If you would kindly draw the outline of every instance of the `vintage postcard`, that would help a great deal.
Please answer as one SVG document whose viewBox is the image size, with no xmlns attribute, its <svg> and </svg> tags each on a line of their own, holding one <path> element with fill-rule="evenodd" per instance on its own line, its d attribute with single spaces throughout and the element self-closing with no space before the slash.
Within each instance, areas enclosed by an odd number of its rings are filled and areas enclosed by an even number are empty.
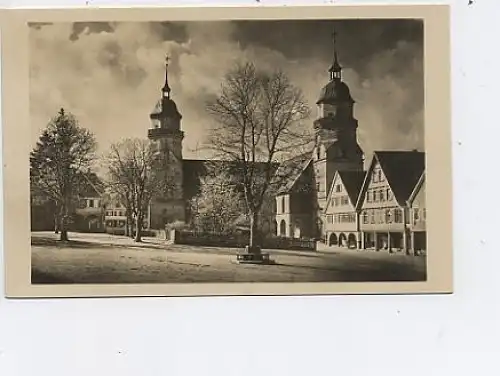
<svg viewBox="0 0 500 376">
<path fill-rule="evenodd" d="M 4 190 L 4 243 L 7 297 L 60 297 L 432 293 L 452 293 L 450 68 L 449 9 L 445 6 L 319 6 L 313 7 L 189 8 L 50 10 L 13 10 L 2 13 L 2 75 Z"/>
</svg>

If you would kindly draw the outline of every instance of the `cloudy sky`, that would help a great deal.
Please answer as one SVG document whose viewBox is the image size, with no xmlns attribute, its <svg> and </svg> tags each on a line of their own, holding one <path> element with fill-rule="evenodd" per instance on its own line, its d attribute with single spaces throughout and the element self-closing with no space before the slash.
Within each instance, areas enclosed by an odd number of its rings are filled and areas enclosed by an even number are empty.
<svg viewBox="0 0 500 376">
<path fill-rule="evenodd" d="M 204 158 L 196 149 L 210 128 L 210 121 L 205 111 L 206 98 L 219 90 L 222 77 L 235 60 L 250 60 L 263 69 L 279 67 L 286 71 L 297 86 L 301 87 L 316 116 L 315 102 L 322 86 L 328 82 L 328 70 L 332 57 L 332 32 L 334 25 L 338 33 L 337 43 L 340 63 L 344 68 L 344 77 L 356 102 L 355 115 L 359 121 L 359 142 L 367 155 L 378 149 L 423 149 L 423 23 L 416 20 L 351 20 L 347 21 L 269 21 L 145 23 L 64 23 L 30 25 L 30 109 L 32 125 L 32 141 L 33 145 L 49 120 L 62 107 L 74 113 L 82 125 L 95 133 L 101 153 L 106 151 L 110 144 L 124 137 L 146 137 L 149 126 L 149 115 L 159 97 L 164 77 L 164 58 L 167 53 L 171 58 L 169 79 L 173 97 L 183 116 L 182 128 L 185 132 L 184 158 Z"/>
</svg>

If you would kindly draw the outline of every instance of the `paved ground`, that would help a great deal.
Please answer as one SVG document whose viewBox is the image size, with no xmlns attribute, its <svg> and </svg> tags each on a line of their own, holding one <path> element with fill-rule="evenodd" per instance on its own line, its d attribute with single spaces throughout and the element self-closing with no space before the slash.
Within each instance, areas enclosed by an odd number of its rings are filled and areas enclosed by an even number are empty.
<svg viewBox="0 0 500 376">
<path fill-rule="evenodd" d="M 338 248 L 321 248 L 317 251 L 295 251 L 269 250 L 277 265 L 239 265 L 235 263 L 237 249 L 206 247 L 197 247 L 165 244 L 161 239 L 145 238 L 142 244 L 135 243 L 129 238 L 104 234 L 85 234 L 69 233 L 70 241 L 64 243 L 56 241 L 58 235 L 48 232 L 32 232 L 32 283 L 175 283 L 198 282 L 314 282 L 337 281 L 341 282 L 354 281 L 408 281 L 425 280 L 426 258 L 381 252 L 349 250 Z"/>
</svg>

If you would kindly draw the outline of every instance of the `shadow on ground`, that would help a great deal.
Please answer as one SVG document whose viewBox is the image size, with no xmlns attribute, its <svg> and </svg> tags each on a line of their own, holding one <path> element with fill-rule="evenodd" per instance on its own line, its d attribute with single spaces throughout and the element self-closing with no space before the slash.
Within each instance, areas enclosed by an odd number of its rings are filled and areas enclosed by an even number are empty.
<svg viewBox="0 0 500 376">
<path fill-rule="evenodd" d="M 425 270 L 418 270 L 403 268 L 399 264 L 388 262 L 371 263 L 367 262 L 354 262 L 352 259 L 349 265 L 344 264 L 336 265 L 304 265 L 300 268 L 307 269 L 312 271 L 314 281 L 320 282 L 324 281 L 353 282 L 401 282 L 405 281 L 410 282 L 426 281 L 426 274 Z M 284 263 L 276 263 L 275 265 L 282 267 L 296 268 L 298 266 Z"/>
<path fill-rule="evenodd" d="M 320 251 L 312 252 L 277 250 L 266 251 L 276 263 L 271 265 L 233 265 L 239 249 L 169 245 L 149 242 L 130 244 L 101 243 L 77 239 L 63 242 L 50 235 L 32 237 L 32 280 L 33 284 L 140 283 L 164 283 L 267 282 L 383 282 L 426 281 L 426 258 L 401 255 L 378 254 L 367 252 L 348 252 L 344 250 L 324 252 Z"/>
<path fill-rule="evenodd" d="M 51 238 L 39 237 L 31 237 L 31 245 L 34 246 L 48 247 L 65 248 L 109 248 L 111 245 L 93 243 L 89 242 L 74 240 L 63 241 Z"/>
<path fill-rule="evenodd" d="M 45 273 L 35 269 L 33 269 L 31 273 L 31 283 L 34 284 L 69 284 L 76 283 L 69 279 L 63 278 L 47 273 Z"/>
</svg>

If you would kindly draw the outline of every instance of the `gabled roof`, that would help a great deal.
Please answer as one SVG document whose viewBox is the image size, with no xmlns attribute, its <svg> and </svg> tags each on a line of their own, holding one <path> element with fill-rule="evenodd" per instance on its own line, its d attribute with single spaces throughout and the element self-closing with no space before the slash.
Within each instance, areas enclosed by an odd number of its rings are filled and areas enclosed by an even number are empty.
<svg viewBox="0 0 500 376">
<path fill-rule="evenodd" d="M 356 206 L 357 199 L 363 183 L 366 172 L 364 171 L 337 171 L 341 179 L 352 204 Z"/>
<path fill-rule="evenodd" d="M 409 205 L 412 205 L 414 200 L 418 194 L 421 188 L 425 181 L 425 170 L 424 170 L 421 175 L 407 201 Z"/>
<path fill-rule="evenodd" d="M 79 181 L 79 193 L 78 191 L 80 197 L 94 198 L 101 197 L 104 192 L 104 185 L 100 178 L 94 173 L 81 173 Z"/>
<path fill-rule="evenodd" d="M 277 170 L 275 175 L 276 179 L 281 180 L 277 189 L 276 195 L 289 193 L 292 190 L 302 174 L 310 164 L 312 160 L 312 153 L 308 152 L 294 157 L 280 164 Z"/>
<path fill-rule="evenodd" d="M 355 171 L 349 170 L 340 171 L 338 170 L 335 174 L 328 194 L 327 203 L 325 210 L 328 208 L 330 201 L 334 191 L 335 181 L 339 177 L 345 190 L 348 195 L 351 202 L 353 206 L 356 206 L 357 201 L 364 179 L 366 172 L 362 170 Z"/>
<path fill-rule="evenodd" d="M 405 207 L 407 201 L 415 186 L 425 169 L 425 153 L 417 151 L 375 151 L 369 168 L 364 180 L 357 202 L 357 208 L 359 208 L 363 201 L 365 192 L 368 187 L 374 166 L 378 162 L 384 174 L 398 204 Z"/>
</svg>

